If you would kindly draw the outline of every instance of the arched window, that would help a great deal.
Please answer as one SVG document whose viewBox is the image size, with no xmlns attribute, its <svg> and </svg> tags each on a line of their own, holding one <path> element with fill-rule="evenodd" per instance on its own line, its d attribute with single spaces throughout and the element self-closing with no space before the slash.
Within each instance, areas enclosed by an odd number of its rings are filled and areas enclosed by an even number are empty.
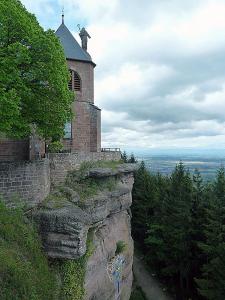
<svg viewBox="0 0 225 300">
<path fill-rule="evenodd" d="M 68 84 L 69 89 L 72 90 L 72 71 L 70 69 L 70 77 L 71 75 L 69 83 Z"/>
<path fill-rule="evenodd" d="M 73 72 L 74 78 L 73 77 L 74 81 L 74 90 L 77 91 L 81 91 L 81 80 L 79 76 L 76 72 Z"/>
<path fill-rule="evenodd" d="M 70 90 L 77 91 L 81 91 L 81 81 L 80 77 L 77 72 L 76 72 L 72 70 L 70 70 L 71 78 L 71 80 L 70 80 L 68 85 Z"/>
</svg>

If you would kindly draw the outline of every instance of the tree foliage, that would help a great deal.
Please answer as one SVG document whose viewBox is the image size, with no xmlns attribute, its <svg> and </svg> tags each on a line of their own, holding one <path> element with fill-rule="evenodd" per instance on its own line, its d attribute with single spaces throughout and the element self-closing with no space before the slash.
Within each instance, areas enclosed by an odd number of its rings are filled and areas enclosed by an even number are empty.
<svg viewBox="0 0 225 300">
<path fill-rule="evenodd" d="M 4 132 L 6 135 L 20 138 L 26 137 L 30 134 L 32 126 L 36 127 L 38 133 L 44 138 L 56 140 L 64 134 L 64 125 L 71 117 L 71 111 L 70 106 L 73 100 L 71 93 L 68 88 L 69 75 L 63 51 L 59 41 L 52 30 L 44 31 L 39 25 L 34 15 L 28 12 L 19 0 L 0 0 L 0 103 L 0 132 Z"/>
<path fill-rule="evenodd" d="M 121 158 L 124 163 L 137 163 L 137 159 L 135 157 L 133 153 L 131 153 L 130 158 L 127 154 L 125 150 L 121 155 Z"/>
<path fill-rule="evenodd" d="M 141 163 L 139 170 L 135 173 L 135 182 L 133 192 L 133 205 L 132 210 L 133 218 L 132 223 L 133 237 L 139 244 L 144 252 L 146 261 L 157 274 L 168 286 L 171 292 L 175 294 L 177 299 L 181 300 L 192 299 L 200 299 L 221 300 L 225 299 L 225 277 L 224 273 L 225 267 L 225 176 L 223 167 L 218 171 L 218 175 L 214 182 L 210 183 L 204 183 L 197 169 L 192 177 L 182 163 L 178 164 L 173 172 L 169 177 L 158 174 L 155 175 L 146 170 L 144 163 Z"/>
</svg>

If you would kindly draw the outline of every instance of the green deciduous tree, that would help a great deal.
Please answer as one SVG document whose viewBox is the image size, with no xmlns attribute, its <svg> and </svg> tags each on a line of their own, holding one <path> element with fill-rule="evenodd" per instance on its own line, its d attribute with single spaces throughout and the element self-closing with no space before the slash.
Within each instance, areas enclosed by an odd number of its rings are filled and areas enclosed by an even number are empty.
<svg viewBox="0 0 225 300">
<path fill-rule="evenodd" d="M 34 15 L 30 14 L 18 0 L 0 0 L 0 103 L 0 132 L 4 132 L 6 135 L 21 138 L 30 135 L 32 125 L 36 127 L 38 133 L 44 138 L 56 140 L 62 136 L 64 131 L 64 125 L 71 117 L 71 111 L 70 107 L 73 100 L 71 93 L 68 88 L 69 75 L 63 51 L 59 41 L 52 30 L 45 31 L 40 27 Z"/>
</svg>

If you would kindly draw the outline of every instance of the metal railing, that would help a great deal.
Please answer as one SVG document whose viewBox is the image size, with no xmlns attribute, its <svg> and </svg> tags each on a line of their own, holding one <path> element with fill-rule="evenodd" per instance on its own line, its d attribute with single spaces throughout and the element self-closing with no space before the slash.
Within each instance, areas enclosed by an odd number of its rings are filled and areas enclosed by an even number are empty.
<svg viewBox="0 0 225 300">
<path fill-rule="evenodd" d="M 101 152 L 121 152 L 120 148 L 103 148 L 102 147 Z"/>
</svg>

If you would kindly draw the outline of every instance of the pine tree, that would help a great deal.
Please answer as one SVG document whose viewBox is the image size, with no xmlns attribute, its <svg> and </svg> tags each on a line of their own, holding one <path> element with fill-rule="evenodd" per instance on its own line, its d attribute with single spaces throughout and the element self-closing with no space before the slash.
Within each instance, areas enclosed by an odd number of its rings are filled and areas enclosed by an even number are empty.
<svg viewBox="0 0 225 300">
<path fill-rule="evenodd" d="M 183 299 L 189 292 L 189 276 L 191 264 L 191 259 L 190 255 L 191 247 L 191 238 L 190 234 L 191 222 L 191 213 L 192 191 L 192 181 L 189 173 L 185 170 L 184 166 L 181 162 L 175 169 L 171 176 L 170 194 L 167 203 L 165 203 L 165 215 L 164 222 L 167 224 L 165 233 L 166 241 L 166 246 L 168 250 L 166 265 L 164 269 L 165 274 L 174 278 L 179 288 L 179 299 Z"/>
<path fill-rule="evenodd" d="M 190 281 L 191 291 L 190 297 L 197 297 L 197 290 L 196 283 L 194 278 L 199 277 L 201 273 L 201 269 L 205 260 L 205 256 L 201 249 L 199 248 L 198 243 L 204 241 L 204 225 L 206 222 L 206 210 L 208 203 L 206 196 L 207 189 L 203 182 L 201 175 L 198 170 L 195 170 L 193 177 L 193 195 L 191 205 L 191 225 L 190 229 L 191 239 L 191 260 L 190 277 Z"/>
<path fill-rule="evenodd" d="M 146 261 L 154 270 L 159 276 L 163 275 L 161 271 L 163 269 L 166 267 L 167 253 L 168 250 L 166 244 L 166 238 L 165 233 L 167 224 L 164 222 L 165 218 L 165 202 L 166 204 L 168 199 L 169 193 L 169 189 L 170 183 L 168 177 L 157 174 L 156 177 L 156 194 L 154 210 L 152 216 L 149 220 L 147 226 L 147 236 L 145 240 L 146 250 Z"/>
<path fill-rule="evenodd" d="M 225 173 L 222 167 L 218 172 L 216 180 L 214 185 L 213 190 L 214 195 L 210 195 L 210 203 L 209 207 L 207 211 L 207 224 L 205 224 L 205 229 L 204 233 L 206 239 L 204 243 L 200 243 L 200 247 L 207 258 L 205 263 L 202 269 L 202 278 L 196 280 L 199 287 L 199 293 L 207 299 L 212 300 L 221 300 L 225 299 L 225 272 L 224 274 L 225 266 Z"/>
<path fill-rule="evenodd" d="M 143 244 L 145 237 L 146 237 L 147 225 L 153 214 L 155 203 L 155 183 L 154 176 L 152 175 L 146 170 L 144 162 L 141 162 L 140 166 L 138 170 L 135 174 L 135 181 L 133 189 L 133 200 L 132 211 L 133 219 L 132 217 L 133 230 L 133 234 L 137 240 Z"/>
<path fill-rule="evenodd" d="M 132 153 L 128 161 L 130 163 L 137 163 L 137 161 L 133 153 Z"/>
<path fill-rule="evenodd" d="M 127 153 L 125 151 L 121 154 L 121 158 L 124 163 L 127 163 L 128 162 Z"/>
</svg>

